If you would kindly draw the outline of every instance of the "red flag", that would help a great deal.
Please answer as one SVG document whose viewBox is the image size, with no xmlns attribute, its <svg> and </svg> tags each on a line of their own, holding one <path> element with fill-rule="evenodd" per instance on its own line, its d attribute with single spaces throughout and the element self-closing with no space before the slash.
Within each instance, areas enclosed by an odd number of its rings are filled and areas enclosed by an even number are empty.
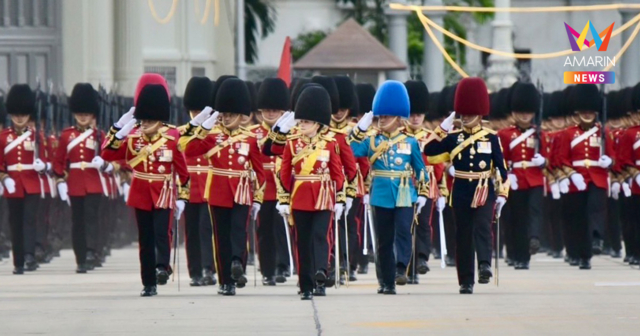
<svg viewBox="0 0 640 336">
<path fill-rule="evenodd" d="M 285 81 L 288 87 L 291 85 L 292 78 L 291 59 L 292 61 L 291 50 L 291 41 L 289 37 L 287 37 L 284 46 L 278 71 L 278 78 L 279 78 Z"/>
</svg>

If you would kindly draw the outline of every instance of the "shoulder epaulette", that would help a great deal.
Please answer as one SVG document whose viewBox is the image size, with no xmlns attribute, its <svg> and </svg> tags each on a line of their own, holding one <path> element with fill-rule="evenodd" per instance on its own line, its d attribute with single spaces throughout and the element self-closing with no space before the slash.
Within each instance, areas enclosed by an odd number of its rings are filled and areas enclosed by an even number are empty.
<svg viewBox="0 0 640 336">
<path fill-rule="evenodd" d="M 174 129 L 177 128 L 176 126 L 171 124 L 166 124 L 165 122 L 164 126 L 170 128 Z"/>
<path fill-rule="evenodd" d="M 301 134 L 297 133 L 295 134 L 291 134 L 287 136 L 287 140 L 292 140 L 299 139 L 301 136 Z"/>
<path fill-rule="evenodd" d="M 160 132 L 161 136 L 170 140 L 175 140 L 175 137 L 170 135 L 165 132 L 161 132 L 161 134 Z"/>
<path fill-rule="evenodd" d="M 455 134 L 460 133 L 463 131 L 460 129 L 456 129 L 458 130 L 453 130 L 447 133 L 450 134 Z"/>
<path fill-rule="evenodd" d="M 321 139 L 325 141 L 332 142 L 338 141 L 334 138 L 335 137 L 326 134 L 322 136 Z"/>
<path fill-rule="evenodd" d="M 252 125 L 246 128 L 249 131 L 251 131 L 261 126 L 261 124 L 255 124 L 253 125 Z"/>
<path fill-rule="evenodd" d="M 256 137 L 256 134 L 250 131 L 250 130 L 244 129 L 246 130 L 241 130 L 241 133 L 249 137 Z"/>
<path fill-rule="evenodd" d="M 496 135 L 497 133 L 498 132 L 492 129 L 486 128 L 482 128 L 485 130 L 490 134 Z"/>
</svg>

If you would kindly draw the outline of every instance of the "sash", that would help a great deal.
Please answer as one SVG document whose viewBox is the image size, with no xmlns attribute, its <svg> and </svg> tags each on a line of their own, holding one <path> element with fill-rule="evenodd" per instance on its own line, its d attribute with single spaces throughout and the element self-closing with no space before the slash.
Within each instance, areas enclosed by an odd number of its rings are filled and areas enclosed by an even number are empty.
<svg viewBox="0 0 640 336">
<path fill-rule="evenodd" d="M 633 149 L 635 150 L 639 148 L 640 148 L 640 139 L 638 139 L 633 145 Z"/>
<path fill-rule="evenodd" d="M 148 145 L 141 149 L 139 153 L 133 158 L 127 162 L 127 163 L 132 169 L 148 157 L 152 153 L 158 149 L 168 141 L 168 138 L 163 137 L 153 144 L 154 145 L 148 146 Z"/>
<path fill-rule="evenodd" d="M 575 147 L 575 146 L 583 141 L 589 137 L 597 132 L 599 128 L 596 125 L 589 130 L 571 141 L 571 148 Z"/>
<path fill-rule="evenodd" d="M 67 145 L 67 153 L 69 153 L 73 148 L 86 139 L 94 132 L 94 129 L 89 129 L 73 140 Z"/>
<path fill-rule="evenodd" d="M 519 136 L 517 138 L 510 142 L 509 147 L 511 151 L 514 148 L 530 136 L 536 131 L 534 128 L 531 128 Z"/>
<path fill-rule="evenodd" d="M 308 156 L 312 155 L 316 149 L 324 149 L 326 145 L 326 141 L 322 140 L 317 142 L 317 146 L 314 148 L 311 144 L 306 147 L 296 154 L 292 159 L 292 165 L 295 166 L 299 161 Z M 317 153 L 314 154 L 316 154 L 314 160 L 313 158 L 313 163 L 314 165 L 317 158 Z M 292 151 L 293 153 L 293 149 L 292 147 Z"/>
<path fill-rule="evenodd" d="M 4 153 L 5 155 L 7 154 L 16 147 L 28 138 L 32 133 L 31 131 L 27 131 L 13 141 L 8 144 L 4 149 Z"/>
<path fill-rule="evenodd" d="M 479 131 L 470 137 L 468 138 L 456 147 L 451 151 L 450 157 L 453 158 L 463 150 L 477 140 L 490 133 L 488 131 L 483 129 Z"/>
<path fill-rule="evenodd" d="M 296 163 L 302 159 L 303 157 L 307 157 L 307 159 L 304 163 L 301 169 L 300 175 L 309 175 L 313 169 L 319 155 L 326 145 L 326 141 L 318 141 L 317 145 L 309 155 L 300 155 L 303 151 L 297 154 L 292 161 L 296 160 Z M 309 146 L 308 148 L 313 146 Z"/>
<path fill-rule="evenodd" d="M 391 141 L 382 141 L 376 148 L 375 143 L 375 138 L 371 137 L 370 143 L 372 148 L 374 152 L 372 156 L 369 159 L 370 164 L 373 164 L 383 153 L 388 151 L 392 146 L 406 139 L 408 137 L 405 135 L 401 135 Z"/>
<path fill-rule="evenodd" d="M 207 159 L 211 158 L 211 157 L 219 152 L 223 149 L 234 143 L 234 142 L 243 140 L 247 137 L 249 137 L 245 134 L 240 134 L 233 137 L 228 138 L 228 139 L 209 150 L 205 155 Z"/>
</svg>

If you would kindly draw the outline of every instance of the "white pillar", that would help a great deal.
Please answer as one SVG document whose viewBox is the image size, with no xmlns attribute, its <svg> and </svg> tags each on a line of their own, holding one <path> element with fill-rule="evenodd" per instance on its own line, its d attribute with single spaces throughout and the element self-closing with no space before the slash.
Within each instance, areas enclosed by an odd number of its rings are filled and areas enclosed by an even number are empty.
<svg viewBox="0 0 640 336">
<path fill-rule="evenodd" d="M 237 57 L 236 62 L 236 75 L 241 79 L 246 80 L 245 43 L 245 25 L 244 14 L 245 0 L 236 0 L 236 53 Z"/>
<path fill-rule="evenodd" d="M 133 95 L 138 80 L 144 71 L 142 48 L 141 11 L 141 7 L 142 1 L 120 0 L 115 0 L 115 72 L 115 79 L 119 85 L 119 93 L 125 95 Z"/>
<path fill-rule="evenodd" d="M 88 36 L 87 40 L 88 44 L 88 60 L 87 64 L 88 68 L 88 73 L 87 80 L 95 85 L 101 83 L 108 88 L 112 85 L 114 78 L 114 4 L 113 0 L 103 0 L 99 1 L 87 1 L 88 24 L 86 26 L 88 29 Z"/>
<path fill-rule="evenodd" d="M 633 86 L 639 82 L 640 82 L 640 64 L 637 63 L 640 58 L 640 41 L 638 41 L 638 36 L 637 38 L 631 43 L 626 51 L 619 60 L 617 58 L 616 62 L 620 62 L 620 71 L 617 72 L 621 77 L 616 79 L 620 86 L 623 87 Z M 638 14 L 638 10 L 626 9 L 620 10 L 622 18 L 622 25 L 629 21 Z M 629 38 L 633 30 L 634 29 L 627 29 L 622 34 L 622 44 L 624 44 Z"/>
<path fill-rule="evenodd" d="M 409 66 L 408 58 L 407 27 L 407 16 L 412 12 L 404 11 L 397 11 L 386 8 L 385 13 L 389 19 L 388 27 L 389 35 L 389 48 L 398 58 L 408 66 Z M 389 77 L 394 80 L 405 81 L 409 78 L 409 68 L 405 70 L 399 70 L 389 71 Z M 399 3 L 405 3 L 407 0 L 400 0 Z"/>
<path fill-rule="evenodd" d="M 425 30 L 424 35 L 424 45 L 423 68 L 422 74 L 423 80 L 426 84 L 430 92 L 436 92 L 441 90 L 445 85 L 445 60 L 443 55 L 437 47 L 427 32 Z M 423 13 L 436 24 L 440 26 L 443 26 L 444 11 L 431 11 Z M 432 28 L 433 32 L 440 44 L 444 46 L 444 41 L 443 34 Z M 432 6 L 442 6 L 443 4 L 441 0 L 429 0 L 425 5 Z"/>
<path fill-rule="evenodd" d="M 489 56 L 489 67 L 487 71 L 488 77 L 488 88 L 494 92 L 502 88 L 511 86 L 517 80 L 518 74 L 517 70 L 515 66 L 516 59 L 512 57 L 507 57 L 494 54 Z M 512 24 L 509 12 L 496 12 L 494 20 L 492 23 L 493 31 L 493 49 L 506 52 L 513 52 L 512 33 Z M 495 8 L 507 8 L 511 7 L 511 0 L 495 0 Z"/>
</svg>

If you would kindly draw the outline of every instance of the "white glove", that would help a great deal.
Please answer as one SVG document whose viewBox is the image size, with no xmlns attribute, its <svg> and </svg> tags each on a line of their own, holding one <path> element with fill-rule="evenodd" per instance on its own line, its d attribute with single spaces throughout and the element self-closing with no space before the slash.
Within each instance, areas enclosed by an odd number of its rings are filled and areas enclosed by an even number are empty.
<svg viewBox="0 0 640 336">
<path fill-rule="evenodd" d="M 58 193 L 62 201 L 67 201 L 67 203 L 69 199 L 68 196 L 68 187 L 66 182 L 62 182 L 57 184 Z"/>
<path fill-rule="evenodd" d="M 293 113 L 294 112 L 286 111 L 279 117 L 273 125 L 272 128 L 273 131 L 275 131 L 284 121 L 285 120 L 289 118 L 289 115 L 292 115 Z"/>
<path fill-rule="evenodd" d="M 518 188 L 518 180 L 516 175 L 514 174 L 508 174 L 508 179 L 510 183 L 512 191 L 513 190 L 517 190 Z"/>
<path fill-rule="evenodd" d="M 131 107 L 128 112 L 123 115 L 114 125 L 117 128 L 121 128 L 123 127 L 131 121 L 134 117 L 135 107 Z"/>
<path fill-rule="evenodd" d="M 370 196 L 369 194 L 365 194 L 363 197 L 363 204 L 368 205 L 370 200 Z"/>
<path fill-rule="evenodd" d="M 122 189 L 123 189 L 123 193 L 125 204 L 128 200 L 128 198 L 130 189 L 130 185 L 128 183 L 124 183 Z"/>
<path fill-rule="evenodd" d="M 33 166 L 35 171 L 37 172 L 41 172 L 45 170 L 46 169 L 46 165 L 43 161 L 38 158 L 38 159 L 35 160 Z"/>
<path fill-rule="evenodd" d="M 120 140 L 124 139 L 127 135 L 128 136 L 131 131 L 135 126 L 136 122 L 137 122 L 136 119 L 131 119 L 128 123 L 123 126 L 115 135 L 116 138 Z"/>
<path fill-rule="evenodd" d="M 448 174 L 453 177 L 455 177 L 455 167 L 452 165 L 451 165 L 448 170 Z"/>
<path fill-rule="evenodd" d="M 598 161 L 598 165 L 602 168 L 607 169 L 611 166 L 612 162 L 613 162 L 611 158 L 606 155 L 604 155 L 600 157 Z"/>
<path fill-rule="evenodd" d="M 345 205 L 342 203 L 336 203 L 334 207 L 334 211 L 335 215 L 337 218 L 341 218 L 342 215 L 344 211 Z"/>
<path fill-rule="evenodd" d="M 346 200 L 346 212 L 349 213 L 349 212 L 352 207 L 353 203 L 353 198 L 349 197 L 347 197 Z"/>
<path fill-rule="evenodd" d="M 450 132 L 453 126 L 454 121 L 456 114 L 455 112 L 452 112 L 445 120 L 444 119 L 440 125 L 440 128 L 447 132 Z"/>
<path fill-rule="evenodd" d="M 47 164 L 46 162 L 46 171 L 51 174 L 52 174 L 52 164 L 48 162 Z"/>
<path fill-rule="evenodd" d="M 282 121 L 278 126 L 279 126 L 279 132 L 282 133 L 287 133 L 296 125 L 295 114 L 291 113 L 284 119 Z"/>
<path fill-rule="evenodd" d="M 204 122 L 202 122 L 201 126 L 205 129 L 209 130 L 213 128 L 218 122 L 219 121 L 218 116 L 219 116 L 219 112 L 215 111 L 217 112 L 212 113 Z"/>
<path fill-rule="evenodd" d="M 619 195 L 621 190 L 621 186 L 619 182 L 613 182 L 611 186 L 611 195 L 614 200 L 618 200 L 619 199 Z"/>
<path fill-rule="evenodd" d="M 261 204 L 256 202 L 255 201 L 252 205 L 251 212 L 251 216 L 253 219 L 257 219 L 258 214 L 261 208 Z"/>
<path fill-rule="evenodd" d="M 103 167 L 105 162 L 104 161 L 100 156 L 96 156 L 92 159 L 91 164 L 92 166 L 97 169 L 101 170 Z"/>
<path fill-rule="evenodd" d="M 622 184 L 622 188 L 624 196 L 626 197 L 630 197 L 632 194 L 631 188 L 629 184 L 630 183 L 624 182 Z"/>
<path fill-rule="evenodd" d="M 426 204 L 426 203 L 427 200 L 425 196 L 418 196 L 416 204 L 417 205 L 416 210 L 416 215 L 421 213 L 422 209 Z"/>
<path fill-rule="evenodd" d="M 639 175 L 635 177 L 635 181 L 638 186 L 640 186 L 640 173 Z"/>
<path fill-rule="evenodd" d="M 570 183 L 569 179 L 565 178 L 563 179 L 561 179 L 558 184 L 559 185 L 559 189 L 562 194 L 567 194 L 569 191 Z"/>
<path fill-rule="evenodd" d="M 533 165 L 538 167 L 542 166 L 546 163 L 546 159 L 541 155 L 542 154 L 536 153 L 532 159 L 532 161 Z"/>
<path fill-rule="evenodd" d="M 550 185 L 550 187 L 553 199 L 556 200 L 560 199 L 561 195 L 560 187 L 558 183 L 554 183 Z"/>
<path fill-rule="evenodd" d="M 443 211 L 446 205 L 446 197 L 442 196 L 440 196 L 436 201 L 436 210 L 439 212 Z"/>
<path fill-rule="evenodd" d="M 283 204 L 277 203 L 276 208 L 279 213 L 284 217 L 289 215 L 290 213 L 290 206 L 287 204 Z"/>
<path fill-rule="evenodd" d="M 496 200 L 496 208 L 497 216 L 500 217 L 501 212 L 503 208 L 507 201 L 505 197 L 499 196 Z"/>
<path fill-rule="evenodd" d="M 2 181 L 9 195 L 15 193 L 16 189 L 15 186 L 15 182 L 11 177 L 7 177 Z"/>
<path fill-rule="evenodd" d="M 186 205 L 186 201 L 182 200 L 177 200 L 176 203 L 176 205 L 174 213 L 176 219 L 180 219 L 181 216 L 184 210 Z"/>
<path fill-rule="evenodd" d="M 110 173 L 112 172 L 114 168 L 112 164 L 111 163 L 107 163 L 107 164 L 103 171 L 105 173 Z"/>
<path fill-rule="evenodd" d="M 200 126 L 204 121 L 210 117 L 211 113 L 213 110 L 210 106 L 206 106 L 199 114 L 190 121 L 191 126 Z"/>
<path fill-rule="evenodd" d="M 1 197 L 4 193 L 4 187 L 2 183 L 0 183 L 0 195 Z"/>
<path fill-rule="evenodd" d="M 370 111 L 366 113 L 365 113 L 357 123 L 357 127 L 363 132 L 367 131 L 370 126 L 371 126 L 373 119 L 373 113 L 374 112 Z"/>
<path fill-rule="evenodd" d="M 582 191 L 586 190 L 587 186 L 584 180 L 584 177 L 579 173 L 574 173 L 570 176 L 572 183 L 576 186 L 579 191 Z"/>
</svg>

